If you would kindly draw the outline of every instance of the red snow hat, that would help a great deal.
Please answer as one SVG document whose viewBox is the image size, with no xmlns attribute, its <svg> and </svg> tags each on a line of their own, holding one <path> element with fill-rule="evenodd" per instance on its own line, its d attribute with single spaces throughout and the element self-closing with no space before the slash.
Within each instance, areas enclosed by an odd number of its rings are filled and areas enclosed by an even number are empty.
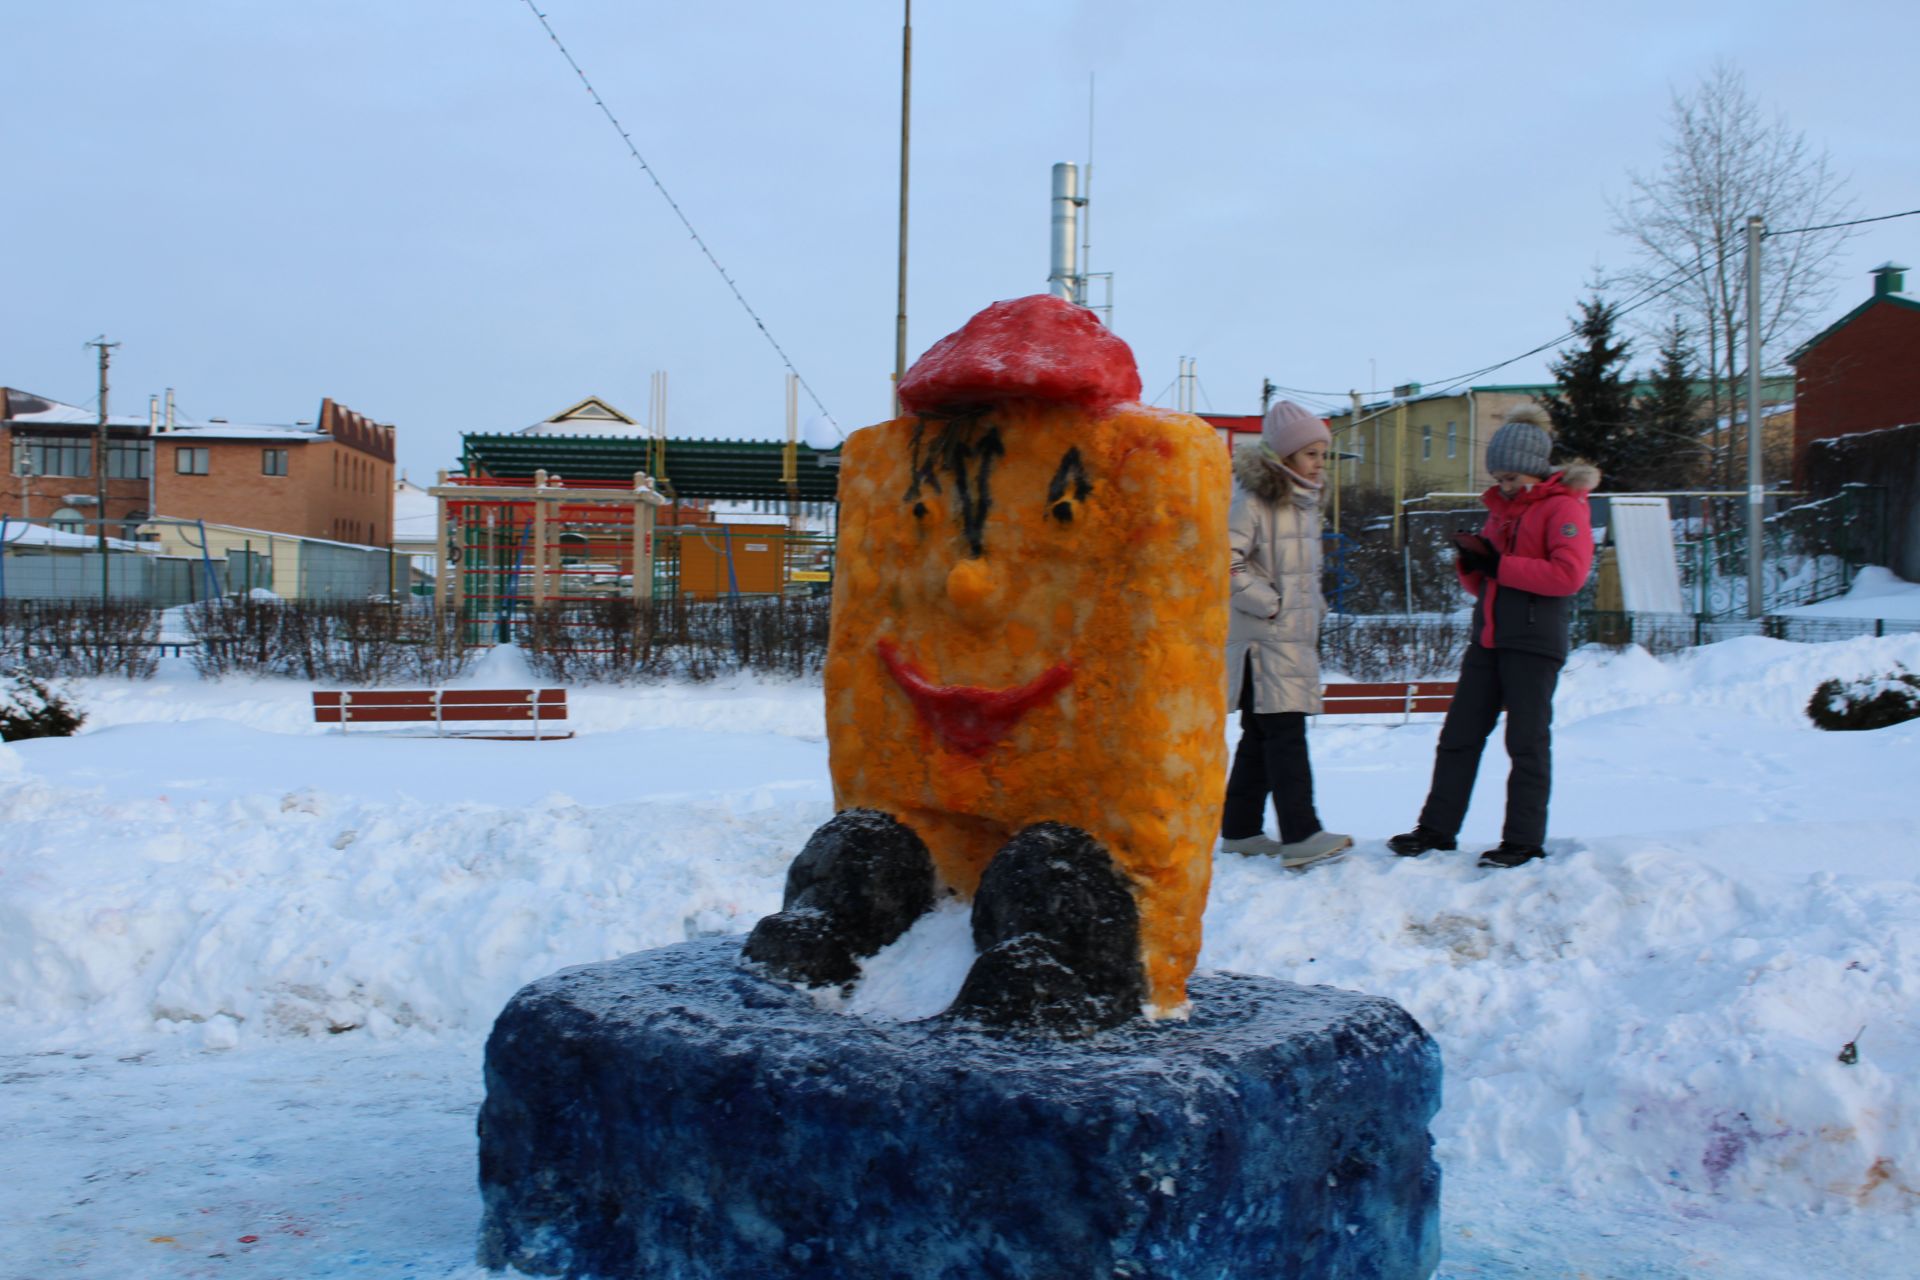
<svg viewBox="0 0 1920 1280">
<path fill-rule="evenodd" d="M 992 304 L 927 350 L 902 377 L 897 390 L 903 408 L 916 414 L 1019 399 L 1066 402 L 1096 413 L 1138 398 L 1143 386 L 1130 348 L 1085 308 L 1050 295 L 1033 295 Z"/>
</svg>

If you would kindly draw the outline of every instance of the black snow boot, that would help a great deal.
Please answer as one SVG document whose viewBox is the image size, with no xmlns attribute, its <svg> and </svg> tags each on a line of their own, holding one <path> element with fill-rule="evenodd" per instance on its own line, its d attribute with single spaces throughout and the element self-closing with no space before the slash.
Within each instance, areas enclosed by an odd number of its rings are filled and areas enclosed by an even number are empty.
<svg viewBox="0 0 1920 1280">
<path fill-rule="evenodd" d="M 744 947 L 744 958 L 780 978 L 813 986 L 850 983 L 858 976 L 859 962 L 894 941 L 935 903 L 936 873 L 929 853 L 917 833 L 891 816 L 874 810 L 850 809 L 836 815 L 816 831 L 789 867 L 782 910 L 757 922 Z"/>
<path fill-rule="evenodd" d="M 1452 851 L 1457 848 L 1457 842 L 1452 838 L 1444 836 L 1424 826 L 1416 826 L 1413 831 L 1391 837 L 1387 842 L 1388 846 L 1395 854 L 1405 857 L 1416 857 L 1433 850 Z"/>
<path fill-rule="evenodd" d="M 1026 827 L 995 855 L 983 875 L 972 906 L 972 932 L 978 954 L 947 1016 L 997 1029 L 1043 1031 L 1071 1037 L 1118 1025 L 1139 1015 L 1147 990 L 1140 957 L 1138 910 L 1131 885 L 1100 843 L 1084 831 L 1061 823 L 1045 822 Z"/>
<path fill-rule="evenodd" d="M 1478 865 L 1484 867 L 1509 869 L 1521 866 L 1530 861 L 1546 857 L 1546 852 L 1541 846 L 1518 844 L 1504 841 L 1496 848 L 1481 854 Z"/>
</svg>

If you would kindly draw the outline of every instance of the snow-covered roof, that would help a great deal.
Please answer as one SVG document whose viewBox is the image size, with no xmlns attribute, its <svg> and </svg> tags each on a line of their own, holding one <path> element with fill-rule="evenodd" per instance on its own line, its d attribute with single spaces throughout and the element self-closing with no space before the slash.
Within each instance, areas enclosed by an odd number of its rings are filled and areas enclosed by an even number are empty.
<svg viewBox="0 0 1920 1280">
<path fill-rule="evenodd" d="M 15 389 L 10 388 L 6 390 L 5 403 L 0 403 L 0 416 L 19 424 L 61 426 L 97 426 L 98 412 Z M 108 426 L 145 428 L 148 424 L 148 418 L 109 414 Z"/>
<path fill-rule="evenodd" d="M 97 549 L 100 541 L 96 532 L 79 533 L 10 519 L 5 522 L 3 542 L 5 546 L 34 546 L 50 548 L 64 548 L 82 551 Z M 154 544 L 135 542 L 110 537 L 106 540 L 109 548 L 126 551 L 158 552 Z"/>
<path fill-rule="evenodd" d="M 160 432 L 168 438 L 208 439 L 267 439 L 302 442 L 326 437 L 313 424 L 240 424 L 221 421 L 199 422 L 182 422 L 176 419 L 176 424 Z M 98 426 L 98 412 L 9 388 L 6 405 L 0 407 L 0 415 L 21 426 Z M 146 430 L 151 425 L 147 416 L 110 415 L 107 422 L 110 427 Z"/>
<path fill-rule="evenodd" d="M 202 425 L 177 425 L 170 429 L 163 428 L 154 439 L 270 439 L 292 443 L 301 443 L 326 438 L 316 427 L 309 425 L 211 423 Z"/>
<path fill-rule="evenodd" d="M 161 429 L 160 435 L 172 439 L 276 439 L 296 443 L 325 438 L 317 426 L 299 422 L 183 422 L 175 417 L 175 426 Z M 0 415 L 11 419 L 14 426 L 98 426 L 101 417 L 94 411 L 31 393 L 9 389 L 6 405 L 0 405 Z M 146 416 L 108 415 L 108 426 L 126 426 L 143 432 L 151 425 Z"/>
<path fill-rule="evenodd" d="M 521 429 L 515 434 L 530 436 L 564 436 L 612 438 L 646 438 L 650 432 L 635 420 L 598 397 L 590 396 L 545 420 Z"/>
<path fill-rule="evenodd" d="M 382 551 L 387 548 L 378 544 L 358 543 L 294 533 L 283 530 L 269 530 L 220 522 L 200 520 L 194 517 L 168 516 L 163 514 L 138 523 L 151 527 L 162 521 L 172 526 L 203 525 L 207 529 L 229 534 L 254 535 L 264 538 L 312 545 L 335 546 L 358 551 Z"/>
</svg>

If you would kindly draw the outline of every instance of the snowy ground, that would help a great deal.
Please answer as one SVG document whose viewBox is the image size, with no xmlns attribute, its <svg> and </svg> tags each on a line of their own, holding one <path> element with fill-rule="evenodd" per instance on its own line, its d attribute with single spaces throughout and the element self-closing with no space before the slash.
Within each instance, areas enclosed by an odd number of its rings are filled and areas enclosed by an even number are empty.
<svg viewBox="0 0 1920 1280">
<path fill-rule="evenodd" d="M 739 932 L 776 905 L 786 861 L 831 809 L 818 687 L 765 683 L 574 691 L 576 740 L 539 744 L 341 738 L 311 726 L 306 685 L 258 681 L 200 682 L 171 661 L 154 683 L 79 683 L 90 724 L 79 738 L 0 746 L 0 1277 L 476 1277 L 474 1128 L 482 1038 L 515 987 L 562 966 L 715 932 Z M 1477 871 L 1469 854 L 1497 837 L 1503 767 L 1486 770 L 1460 855 L 1393 859 L 1381 842 L 1410 824 L 1426 783 L 1436 727 L 1319 723 L 1312 734 L 1323 816 L 1362 842 L 1346 862 L 1297 875 L 1229 854 L 1219 857 L 1202 964 L 1380 992 L 1403 1002 L 1440 1041 L 1448 1077 L 1435 1132 L 1445 1179 L 1445 1277 L 1772 1277 L 1910 1275 L 1920 1236 L 1920 794 L 1920 722 L 1851 736 L 1813 731 L 1801 711 L 1820 679 L 1920 666 L 1920 634 L 1819 645 L 1740 639 L 1658 662 L 1640 652 L 1576 654 L 1559 696 L 1553 858 L 1517 872 Z M 1858 1063 L 1837 1058 L 1858 1032 Z"/>
<path fill-rule="evenodd" d="M 1902 580 L 1883 567 L 1869 566 L 1860 570 L 1845 595 L 1814 604 L 1780 611 L 1785 615 L 1805 617 L 1870 618 L 1920 622 L 1920 586 Z"/>
</svg>

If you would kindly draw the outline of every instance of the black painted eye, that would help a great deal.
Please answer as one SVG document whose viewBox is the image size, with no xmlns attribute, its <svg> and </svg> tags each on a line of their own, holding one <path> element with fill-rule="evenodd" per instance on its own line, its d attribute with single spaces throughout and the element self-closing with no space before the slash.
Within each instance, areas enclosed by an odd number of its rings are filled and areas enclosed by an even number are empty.
<svg viewBox="0 0 1920 1280">
<path fill-rule="evenodd" d="M 1066 452 L 1049 483 L 1046 498 L 1048 514 L 1063 524 L 1069 524 L 1073 521 L 1076 505 L 1085 501 L 1093 490 L 1077 447 Z"/>
<path fill-rule="evenodd" d="M 912 509 L 913 515 L 917 518 L 923 518 L 927 513 L 927 508 L 925 502 L 916 502 Z"/>
</svg>

